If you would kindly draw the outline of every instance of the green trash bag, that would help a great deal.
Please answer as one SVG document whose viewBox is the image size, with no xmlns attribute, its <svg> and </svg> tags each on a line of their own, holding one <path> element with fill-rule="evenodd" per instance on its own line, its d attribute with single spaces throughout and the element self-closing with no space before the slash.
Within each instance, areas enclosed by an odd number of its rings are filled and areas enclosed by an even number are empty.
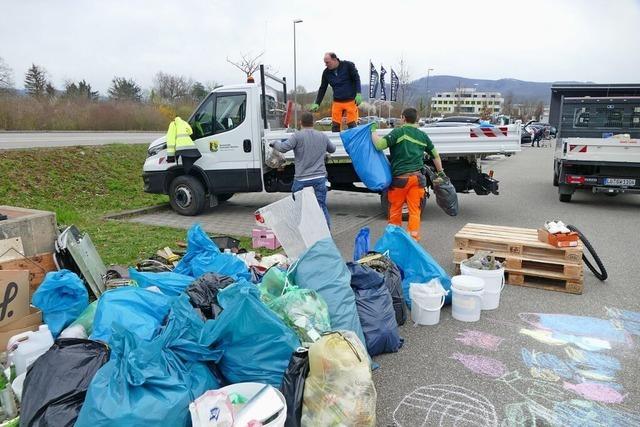
<svg viewBox="0 0 640 427">
<path fill-rule="evenodd" d="M 265 273 L 259 286 L 258 287 L 260 291 L 260 298 L 264 303 L 268 303 L 283 295 L 286 281 L 286 272 L 275 266 L 274 266 Z"/>
<path fill-rule="evenodd" d="M 98 299 L 92 303 L 88 305 L 86 309 L 82 312 L 78 318 L 60 333 L 60 338 L 72 338 L 87 339 L 93 330 L 93 323 L 98 303 Z"/>
<path fill-rule="evenodd" d="M 328 307 L 323 298 L 313 290 L 294 287 L 287 287 L 283 295 L 268 302 L 267 305 L 276 315 L 282 319 L 284 323 L 296 333 L 304 346 L 308 346 L 318 340 L 324 332 L 330 331 L 331 329 Z"/>
</svg>

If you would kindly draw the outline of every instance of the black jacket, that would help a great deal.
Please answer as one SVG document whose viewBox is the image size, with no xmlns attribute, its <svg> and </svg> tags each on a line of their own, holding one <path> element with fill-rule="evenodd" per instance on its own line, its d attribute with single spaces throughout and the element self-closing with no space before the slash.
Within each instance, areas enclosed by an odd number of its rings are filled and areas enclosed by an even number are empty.
<svg viewBox="0 0 640 427">
<path fill-rule="evenodd" d="M 331 85 L 333 92 L 333 99 L 337 101 L 345 101 L 354 100 L 357 93 L 361 93 L 361 84 L 358 71 L 353 63 L 349 61 L 342 61 L 341 59 L 337 68 L 333 70 L 325 69 L 322 75 L 322 79 L 315 103 L 320 104 L 326 92 L 327 85 Z"/>
</svg>

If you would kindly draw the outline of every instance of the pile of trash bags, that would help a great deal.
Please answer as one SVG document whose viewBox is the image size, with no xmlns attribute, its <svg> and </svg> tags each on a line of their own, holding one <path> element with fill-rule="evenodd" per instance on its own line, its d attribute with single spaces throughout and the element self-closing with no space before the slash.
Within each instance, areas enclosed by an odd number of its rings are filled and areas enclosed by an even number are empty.
<svg viewBox="0 0 640 427">
<path fill-rule="evenodd" d="M 439 277 L 445 285 L 447 276 L 424 250 L 410 244 L 414 241 L 400 229 L 388 228 L 370 253 L 367 232 L 360 236 L 359 259 L 346 264 L 332 239 L 318 240 L 292 263 L 284 256 L 274 256 L 260 274 L 252 274 L 251 258 L 222 252 L 197 224 L 187 231 L 187 252 L 172 271 L 122 270 L 127 279 L 119 286 L 106 291 L 90 304 L 85 284 L 76 273 L 66 270 L 50 273 L 33 296 L 33 304 L 41 309 L 47 326 L 40 333 L 51 334 L 48 343 L 27 361 L 21 390 L 14 388 L 22 402 L 20 425 L 103 426 L 218 426 L 245 425 L 251 420 L 266 423 L 286 420 L 285 426 L 318 425 L 375 426 L 376 392 L 371 375 L 373 364 L 369 356 L 398 351 L 404 344 L 397 327 L 406 321 L 404 286 L 406 281 L 427 282 L 430 277 Z M 13 362 L 18 356 L 19 341 L 8 356 Z M 214 424 L 208 417 L 214 412 L 220 417 Z"/>
</svg>

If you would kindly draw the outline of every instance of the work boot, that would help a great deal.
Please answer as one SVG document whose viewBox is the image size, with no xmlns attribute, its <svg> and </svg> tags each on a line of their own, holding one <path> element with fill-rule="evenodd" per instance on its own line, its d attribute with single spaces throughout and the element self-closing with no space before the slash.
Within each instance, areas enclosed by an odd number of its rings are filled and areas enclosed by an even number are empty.
<svg viewBox="0 0 640 427">
<path fill-rule="evenodd" d="M 332 122 L 331 131 L 334 132 L 340 132 L 340 124 L 335 122 Z"/>
</svg>

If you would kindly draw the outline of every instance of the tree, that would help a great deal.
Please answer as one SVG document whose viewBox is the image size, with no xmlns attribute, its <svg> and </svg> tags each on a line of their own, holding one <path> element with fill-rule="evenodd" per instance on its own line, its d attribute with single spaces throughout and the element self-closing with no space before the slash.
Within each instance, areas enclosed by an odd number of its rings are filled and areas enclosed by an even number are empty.
<svg viewBox="0 0 640 427">
<path fill-rule="evenodd" d="M 210 80 L 212 81 L 209 81 L 205 82 L 205 87 L 207 92 L 210 92 L 217 88 L 222 86 L 222 84 L 216 81 Z"/>
<path fill-rule="evenodd" d="M 247 77 L 252 76 L 259 67 L 260 63 L 259 59 L 264 55 L 264 51 L 257 55 L 253 57 L 251 53 L 246 54 L 241 52 L 241 59 L 237 61 L 231 61 L 227 56 L 227 62 L 233 65 L 244 73 Z"/>
<path fill-rule="evenodd" d="M 49 82 L 47 82 L 45 89 L 46 94 L 47 98 L 51 99 L 55 98 L 57 91 L 53 85 Z"/>
<path fill-rule="evenodd" d="M 139 85 L 132 79 L 127 79 L 123 77 L 114 77 L 112 80 L 112 84 L 108 91 L 109 98 L 116 101 L 129 101 L 140 102 L 142 98 L 142 91 Z"/>
<path fill-rule="evenodd" d="M 167 102 L 172 103 L 183 101 L 189 97 L 193 83 L 192 79 L 182 76 L 172 75 L 162 72 L 158 72 L 154 78 L 154 95 Z"/>
<path fill-rule="evenodd" d="M 208 92 L 203 84 L 199 82 L 195 82 L 192 86 L 191 89 L 190 94 L 193 100 L 195 101 L 199 101 L 203 99 L 208 93 Z"/>
<path fill-rule="evenodd" d="M 404 109 L 408 94 L 408 87 L 410 83 L 410 73 L 406 62 L 402 56 L 399 63 L 399 71 L 398 75 L 399 85 L 399 102 L 401 106 L 401 109 Z"/>
<path fill-rule="evenodd" d="M 29 95 L 36 98 L 41 98 L 45 97 L 46 93 L 47 85 L 47 74 L 46 70 L 42 67 L 33 64 L 28 70 L 25 76 L 24 86 L 27 93 Z"/>
<path fill-rule="evenodd" d="M 427 107 L 425 103 L 423 98 L 420 98 L 419 103 L 417 108 L 418 112 L 421 117 L 425 115 L 425 110 L 426 112 Z"/>
<path fill-rule="evenodd" d="M 533 116 L 536 117 L 537 120 L 541 120 L 544 112 L 544 105 L 542 101 L 539 101 L 537 105 L 536 106 Z"/>
<path fill-rule="evenodd" d="M 13 71 L 5 62 L 1 56 L 0 59 L 0 92 L 8 91 L 12 91 L 14 87 L 13 76 Z"/>
<path fill-rule="evenodd" d="M 488 105 L 487 101 L 484 101 L 482 105 L 482 109 L 480 111 L 480 118 L 484 120 L 488 120 L 490 119 L 493 112 L 492 108 Z"/>
<path fill-rule="evenodd" d="M 510 116 L 514 113 L 513 108 L 513 93 L 510 91 L 506 93 L 502 107 L 502 113 L 505 115 Z"/>
<path fill-rule="evenodd" d="M 77 83 L 77 86 L 75 82 L 66 82 L 65 84 L 64 97 L 67 98 L 78 99 L 97 100 L 99 95 L 97 91 L 92 91 L 91 85 L 84 80 L 84 79 Z"/>
</svg>

